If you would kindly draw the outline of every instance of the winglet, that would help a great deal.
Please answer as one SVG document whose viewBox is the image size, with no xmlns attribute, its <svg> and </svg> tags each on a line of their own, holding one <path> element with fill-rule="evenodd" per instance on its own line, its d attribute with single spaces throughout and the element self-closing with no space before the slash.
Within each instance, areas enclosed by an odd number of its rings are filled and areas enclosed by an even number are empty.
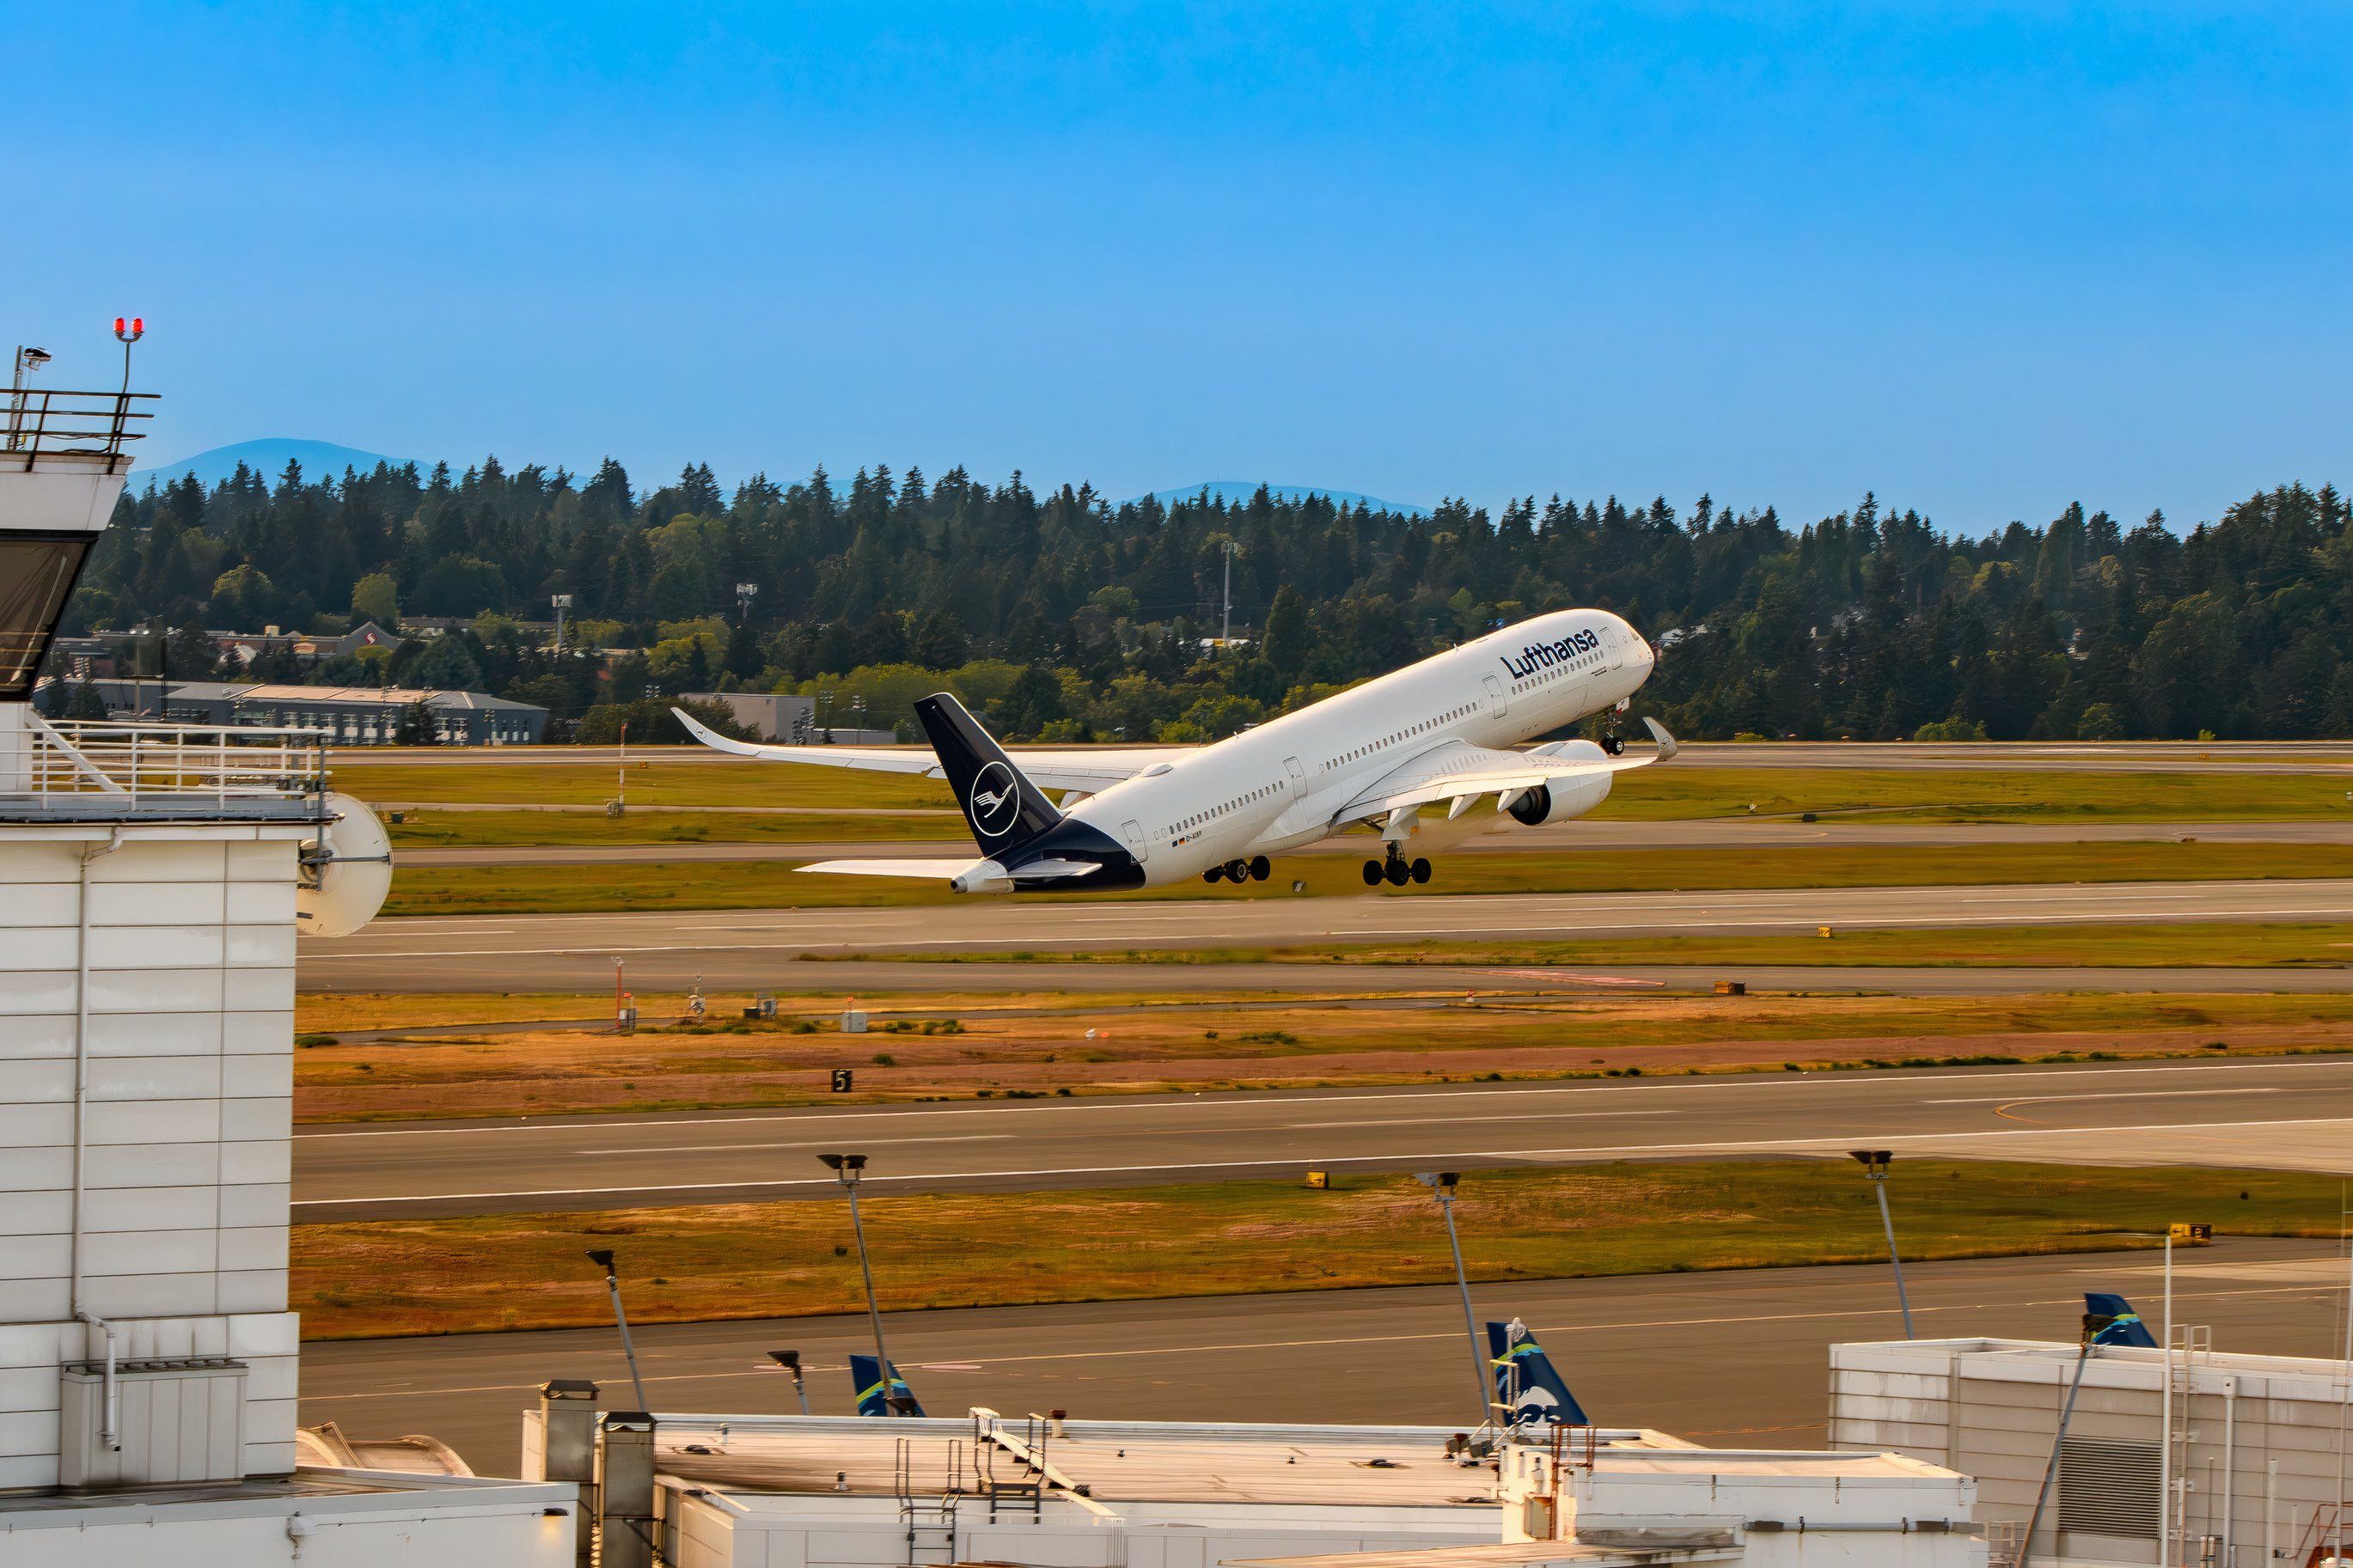
<svg viewBox="0 0 2353 1568">
<path fill-rule="evenodd" d="M 1672 736 L 1657 720 L 1645 715 L 1642 721 L 1651 733 L 1657 745 L 1657 754 L 1654 760 L 1662 762 L 1674 756 L 1678 749 L 1677 743 Z"/>
<path fill-rule="evenodd" d="M 695 740 L 707 746 L 723 752 L 743 756 L 760 756 L 764 747 L 725 737 L 712 730 L 681 709 L 674 706 L 669 710 Z"/>
</svg>

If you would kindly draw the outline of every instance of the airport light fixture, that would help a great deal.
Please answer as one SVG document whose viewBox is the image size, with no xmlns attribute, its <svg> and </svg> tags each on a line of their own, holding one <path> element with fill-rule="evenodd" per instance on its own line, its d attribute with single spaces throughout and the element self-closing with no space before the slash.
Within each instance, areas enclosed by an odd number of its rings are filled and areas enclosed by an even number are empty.
<svg viewBox="0 0 2353 1568">
<path fill-rule="evenodd" d="M 791 1375 L 802 1414 L 807 1416 L 810 1412 L 806 1389 L 804 1370 L 798 1350 L 771 1350 L 767 1353 L 771 1361 Z"/>
<path fill-rule="evenodd" d="M 570 594 L 557 594 L 550 596 L 555 622 L 554 652 L 559 658 L 563 652 L 565 624 L 567 611 L 574 605 L 575 596 Z"/>
<path fill-rule="evenodd" d="M 1915 1338 L 1885 1187 L 1894 1152 L 1885 1150 L 1850 1150 L 1851 1157 L 1862 1166 L 1875 1194 L 1888 1247 L 1906 1340 Z"/>
<path fill-rule="evenodd" d="M 759 584 L 753 582 L 739 582 L 733 586 L 739 610 L 739 626 L 747 626 L 750 619 L 751 603 L 759 591 Z"/>
<path fill-rule="evenodd" d="M 604 1270 L 611 1303 L 639 1410 L 649 1413 L 650 1408 L 645 1393 L 618 1288 L 614 1252 L 609 1249 L 591 1249 L 586 1255 Z"/>
<path fill-rule="evenodd" d="M 820 1153 L 819 1161 L 834 1172 L 847 1196 L 881 1374 L 887 1391 L 896 1371 L 887 1352 L 882 1324 L 858 1204 L 858 1189 L 868 1157 L 861 1152 Z"/>
<path fill-rule="evenodd" d="M 1480 1343 L 1452 1205 L 1461 1176 L 1456 1172 L 1419 1173 L 1416 1179 L 1430 1189 L 1444 1215 L 1472 1363 L 1480 1425 L 1488 1421 L 1492 1401 L 1489 1384 L 1487 1361 Z"/>
</svg>

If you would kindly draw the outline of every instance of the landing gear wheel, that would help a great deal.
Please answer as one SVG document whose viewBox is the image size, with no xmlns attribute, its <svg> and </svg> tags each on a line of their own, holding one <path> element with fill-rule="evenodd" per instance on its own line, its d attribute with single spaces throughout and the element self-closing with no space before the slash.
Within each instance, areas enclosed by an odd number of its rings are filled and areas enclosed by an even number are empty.
<svg viewBox="0 0 2353 1568">
<path fill-rule="evenodd" d="M 1201 874 L 1205 883 L 1215 884 L 1223 879 L 1226 869 L 1221 866 L 1213 866 L 1204 870 Z"/>
<path fill-rule="evenodd" d="M 1250 867 L 1247 861 L 1240 859 L 1235 859 L 1225 864 L 1224 872 L 1227 879 L 1237 885 L 1240 885 L 1250 879 Z"/>
<path fill-rule="evenodd" d="M 1609 734 L 1603 737 L 1599 743 L 1607 754 L 1613 756 L 1621 755 L 1625 750 L 1626 742 L 1622 737 L 1615 734 Z"/>
<path fill-rule="evenodd" d="M 1250 858 L 1248 868 L 1251 880 L 1265 881 L 1270 878 L 1271 869 L 1271 860 L 1266 856 L 1260 856 Z"/>
<path fill-rule="evenodd" d="M 1368 859 L 1363 863 L 1362 875 L 1365 882 L 1367 886 L 1377 887 L 1383 879 L 1382 864 L 1378 861 Z"/>
<path fill-rule="evenodd" d="M 1404 886 L 1409 879 L 1410 872 L 1406 862 L 1400 859 L 1388 861 L 1384 871 L 1385 879 L 1393 886 Z"/>
<path fill-rule="evenodd" d="M 1409 873 L 1412 881 L 1418 885 L 1425 885 L 1430 881 L 1432 871 L 1431 863 L 1426 858 L 1416 858 L 1410 863 Z"/>
</svg>

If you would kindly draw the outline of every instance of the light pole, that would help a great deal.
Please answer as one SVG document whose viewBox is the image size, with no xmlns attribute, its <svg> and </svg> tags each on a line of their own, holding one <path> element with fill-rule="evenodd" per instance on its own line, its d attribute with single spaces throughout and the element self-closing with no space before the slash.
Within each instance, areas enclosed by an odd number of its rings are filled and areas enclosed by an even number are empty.
<svg viewBox="0 0 2353 1568">
<path fill-rule="evenodd" d="M 858 1189 L 867 1157 L 861 1153 L 827 1153 L 819 1155 L 820 1162 L 834 1171 L 847 1195 L 880 1369 L 887 1394 L 895 1373 L 885 1346 L 883 1329 L 858 1204 Z"/>
<path fill-rule="evenodd" d="M 628 1365 L 639 1411 L 650 1413 L 636 1358 L 617 1284 L 614 1251 L 607 1249 L 595 1249 L 586 1253 L 590 1259 L 603 1268 L 624 1352 Z"/>
<path fill-rule="evenodd" d="M 1220 652 L 1225 652 L 1230 646 L 1231 573 L 1231 563 L 1238 545 L 1229 538 L 1223 544 L 1223 605 L 1221 624 Z"/>
<path fill-rule="evenodd" d="M 562 655 L 564 647 L 564 633 L 566 613 L 574 605 L 574 595 L 569 594 L 553 595 L 551 600 L 555 620 L 554 652 L 559 658 Z"/>
<path fill-rule="evenodd" d="M 1885 1187 L 1889 1165 L 1894 1152 L 1884 1150 L 1858 1150 L 1850 1152 L 1852 1157 L 1862 1165 L 1876 1194 L 1893 1269 L 1906 1340 L 1912 1340 L 1915 1335 Z"/>
<path fill-rule="evenodd" d="M 1453 1210 L 1454 1198 L 1460 1173 L 1450 1172 L 1419 1173 L 1416 1178 L 1431 1190 L 1445 1219 L 1473 1367 L 1480 1424 L 1484 1426 L 1490 1417 L 1492 1401 L 1487 1363 L 1480 1344 Z"/>
<path fill-rule="evenodd" d="M 739 626 L 749 626 L 751 602 L 759 591 L 759 584 L 750 582 L 739 582 L 734 585 L 739 612 Z"/>
</svg>

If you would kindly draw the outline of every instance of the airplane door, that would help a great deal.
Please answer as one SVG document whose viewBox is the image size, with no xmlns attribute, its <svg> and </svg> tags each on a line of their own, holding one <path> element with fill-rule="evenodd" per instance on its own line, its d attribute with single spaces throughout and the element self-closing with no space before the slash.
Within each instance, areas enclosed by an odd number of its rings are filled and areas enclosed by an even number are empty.
<svg viewBox="0 0 2353 1568">
<path fill-rule="evenodd" d="M 1492 675 L 1486 675 L 1482 678 L 1489 698 L 1491 716 L 1503 717 L 1508 710 L 1506 694 L 1499 679 Z"/>
<path fill-rule="evenodd" d="M 1139 821 L 1130 820 L 1123 823 L 1123 831 L 1133 857 L 1137 863 L 1141 864 L 1148 858 L 1148 850 L 1145 836 Z"/>
<path fill-rule="evenodd" d="M 1614 626 L 1606 627 L 1603 635 L 1604 653 L 1602 668 L 1605 673 L 1618 670 L 1624 665 L 1626 655 L 1625 633 Z"/>
<path fill-rule="evenodd" d="M 1305 772 L 1303 762 L 1296 756 L 1285 758 L 1285 765 L 1294 792 L 1303 785 L 1305 778 Z"/>
</svg>

